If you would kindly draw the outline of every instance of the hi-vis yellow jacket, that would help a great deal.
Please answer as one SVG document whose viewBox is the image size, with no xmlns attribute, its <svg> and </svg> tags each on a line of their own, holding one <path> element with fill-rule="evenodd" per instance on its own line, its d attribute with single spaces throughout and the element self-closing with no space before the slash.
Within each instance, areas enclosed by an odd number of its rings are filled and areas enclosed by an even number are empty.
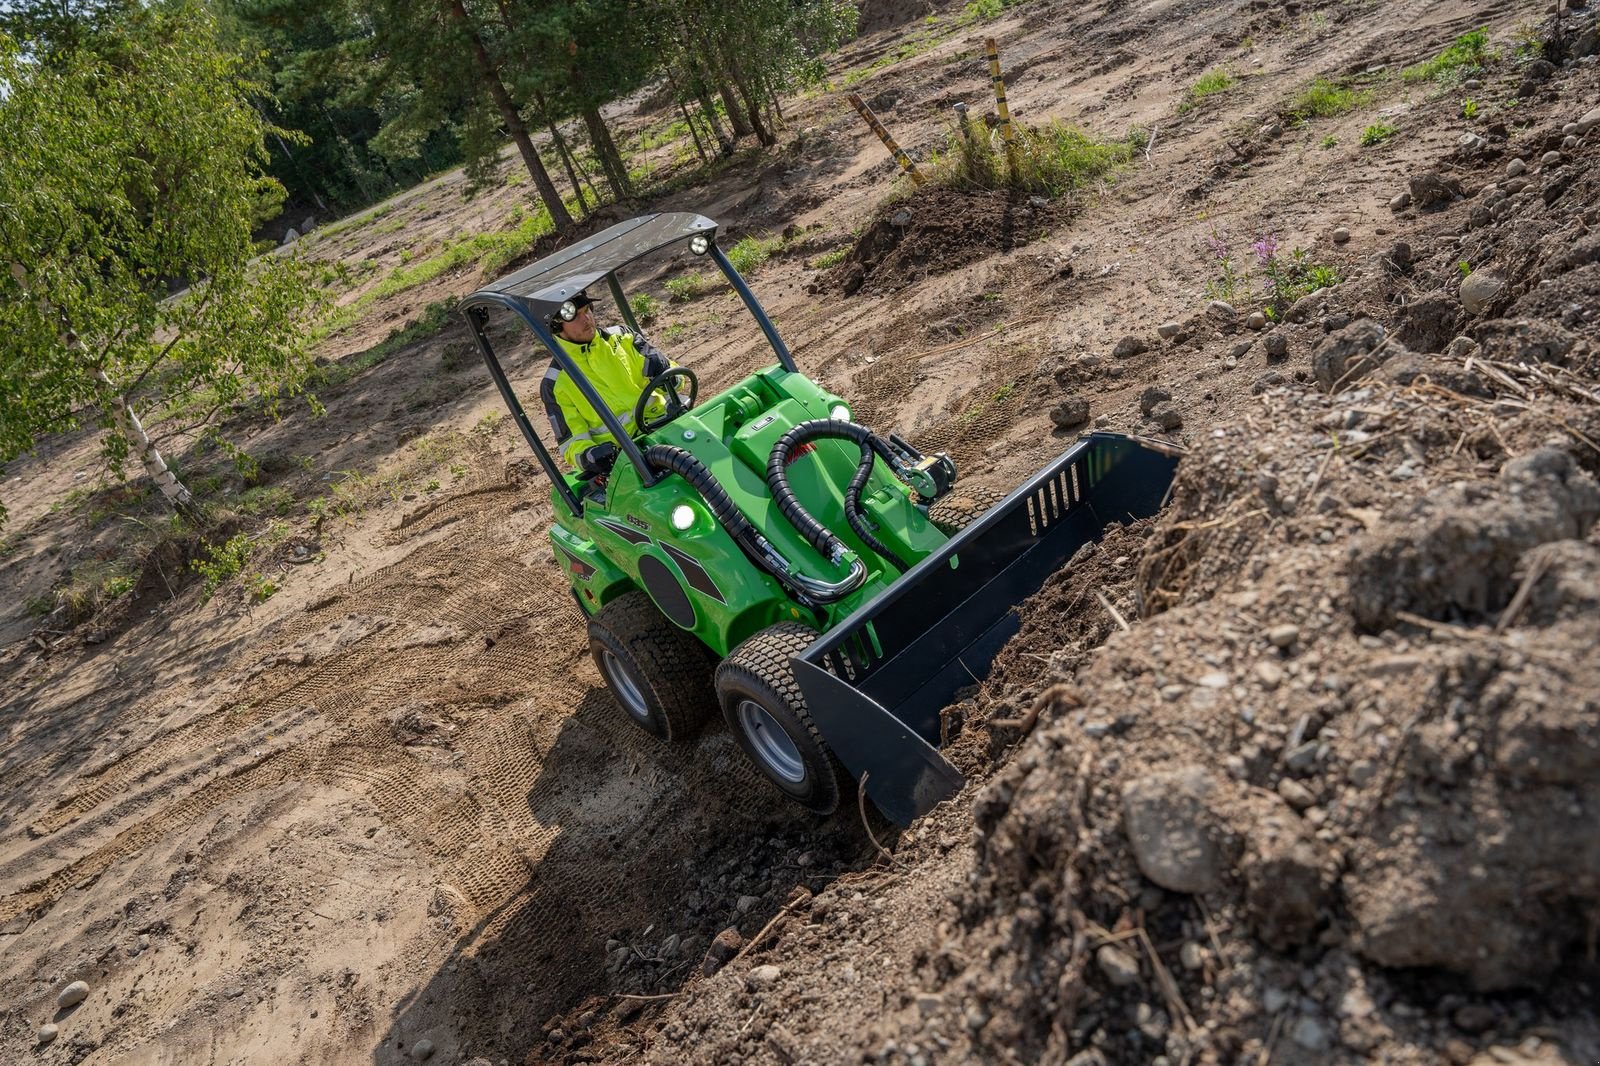
<svg viewBox="0 0 1600 1066">
<path fill-rule="evenodd" d="M 643 337 L 614 326 L 598 332 L 586 345 L 572 342 L 557 335 L 556 340 L 590 382 L 627 431 L 633 432 L 633 410 L 648 380 L 675 364 Z M 583 469 L 582 454 L 599 445 L 616 442 L 576 384 L 552 362 L 541 382 L 540 394 L 563 458 L 574 468 Z M 657 395 L 645 409 L 649 416 L 664 412 L 664 403 Z"/>
</svg>

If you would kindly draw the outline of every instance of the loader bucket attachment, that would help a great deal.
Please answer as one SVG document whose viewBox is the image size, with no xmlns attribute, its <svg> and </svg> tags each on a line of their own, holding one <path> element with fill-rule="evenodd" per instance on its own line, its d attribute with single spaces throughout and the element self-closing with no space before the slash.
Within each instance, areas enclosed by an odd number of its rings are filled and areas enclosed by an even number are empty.
<svg viewBox="0 0 1600 1066">
<path fill-rule="evenodd" d="M 885 815 L 904 826 L 959 790 L 965 778 L 941 755 L 941 712 L 959 689 L 981 682 L 1001 648 L 1020 626 L 1018 607 L 1081 547 L 1101 538 L 1108 526 L 1154 515 L 1163 503 L 1175 473 L 1179 453 L 1169 446 L 1121 434 L 1094 433 L 1078 442 L 1049 465 L 794 658 L 791 664 L 812 716 L 824 739 Z"/>
</svg>

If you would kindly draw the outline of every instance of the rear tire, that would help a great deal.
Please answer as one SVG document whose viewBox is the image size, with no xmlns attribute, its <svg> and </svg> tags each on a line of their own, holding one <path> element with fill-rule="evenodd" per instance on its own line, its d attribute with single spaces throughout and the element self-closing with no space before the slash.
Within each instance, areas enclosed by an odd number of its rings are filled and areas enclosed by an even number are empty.
<svg viewBox="0 0 1600 1066">
<path fill-rule="evenodd" d="M 838 808 L 847 773 L 821 737 L 812 720 L 803 695 L 790 667 L 790 659 L 816 640 L 818 632 L 797 623 L 778 623 L 752 636 L 728 655 L 716 671 L 716 690 L 729 730 L 757 768 L 784 794 L 817 815 L 829 815 Z"/>
<path fill-rule="evenodd" d="M 674 743 L 697 736 L 718 703 L 712 683 L 713 657 L 697 638 L 668 621 L 645 593 L 636 589 L 611 600 L 589 620 L 590 650 L 602 677 L 629 719 L 654 736 Z"/>
<path fill-rule="evenodd" d="M 928 516 L 933 525 L 948 536 L 953 536 L 965 528 L 1003 499 L 1005 494 L 980 486 L 974 486 L 969 488 L 957 487 L 929 507 Z"/>
</svg>

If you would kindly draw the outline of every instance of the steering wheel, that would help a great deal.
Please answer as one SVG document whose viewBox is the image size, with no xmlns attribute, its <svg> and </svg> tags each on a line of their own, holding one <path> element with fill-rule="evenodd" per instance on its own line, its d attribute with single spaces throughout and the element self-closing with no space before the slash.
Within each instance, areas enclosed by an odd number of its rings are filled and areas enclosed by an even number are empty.
<svg viewBox="0 0 1600 1066">
<path fill-rule="evenodd" d="M 686 367 L 674 366 L 656 375 L 649 381 L 640 395 L 633 411 L 633 422 L 636 434 L 642 435 L 660 429 L 694 406 L 698 395 L 698 382 L 694 373 Z M 645 411 L 649 401 L 657 393 L 663 394 L 665 411 L 654 419 L 647 418 Z M 688 399 L 686 403 L 669 384 L 679 378 L 685 379 L 688 389 Z"/>
</svg>

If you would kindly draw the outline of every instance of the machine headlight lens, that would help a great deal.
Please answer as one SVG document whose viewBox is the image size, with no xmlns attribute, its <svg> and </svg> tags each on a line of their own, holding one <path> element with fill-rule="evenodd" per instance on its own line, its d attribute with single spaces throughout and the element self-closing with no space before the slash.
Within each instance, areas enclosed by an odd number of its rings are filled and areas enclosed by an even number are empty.
<svg viewBox="0 0 1600 1066">
<path fill-rule="evenodd" d="M 577 312 L 576 306 L 571 300 L 563 302 L 559 310 L 560 317 L 565 321 L 571 321 L 575 319 Z"/>
<path fill-rule="evenodd" d="M 686 531 L 694 524 L 696 515 L 694 509 L 685 503 L 673 508 L 670 519 L 672 526 L 678 531 Z"/>
<path fill-rule="evenodd" d="M 708 252 L 710 244 L 710 240 L 708 236 L 704 234 L 697 234 L 690 239 L 689 246 L 692 253 L 696 255 L 703 255 Z"/>
<path fill-rule="evenodd" d="M 851 413 L 845 404 L 835 404 L 830 411 L 830 419 L 840 421 L 849 421 L 851 417 Z"/>
</svg>

